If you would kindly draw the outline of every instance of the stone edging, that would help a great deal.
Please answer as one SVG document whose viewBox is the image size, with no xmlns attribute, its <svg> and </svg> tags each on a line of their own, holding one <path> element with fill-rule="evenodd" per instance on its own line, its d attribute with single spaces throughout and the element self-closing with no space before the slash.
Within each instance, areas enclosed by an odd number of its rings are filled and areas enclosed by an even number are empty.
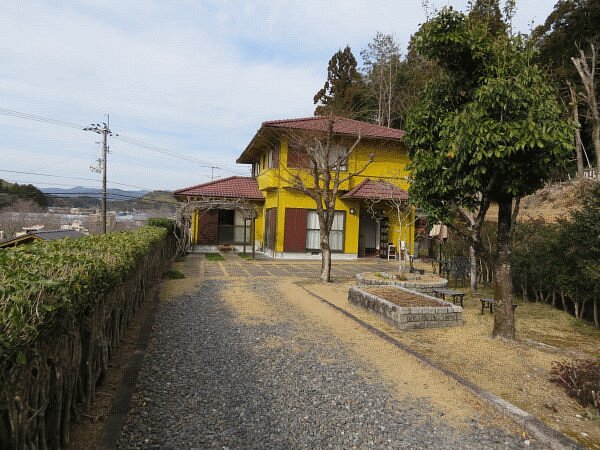
<svg viewBox="0 0 600 450">
<path fill-rule="evenodd" d="M 342 308 L 330 302 L 324 298 L 312 292 L 302 285 L 297 284 L 310 295 L 340 312 L 377 336 L 414 357 L 424 365 L 440 372 L 456 381 L 460 385 L 504 415 L 508 417 L 524 428 L 527 432 L 541 443 L 555 450 L 578 449 L 586 449 L 565 435 L 547 425 L 532 415 L 492 393 L 478 386 L 461 376 L 435 363 L 420 353 L 407 346 L 386 333 L 371 325 Z"/>
<path fill-rule="evenodd" d="M 369 285 L 373 286 L 380 285 L 391 285 L 405 288 L 425 294 L 433 294 L 433 289 L 446 288 L 448 284 L 448 280 L 442 279 L 444 281 L 436 282 L 421 282 L 418 280 L 397 280 L 386 277 L 375 280 L 366 277 L 365 274 L 370 272 L 363 273 L 360 273 L 355 276 L 358 285 Z"/>
<path fill-rule="evenodd" d="M 462 308 L 451 303 L 428 295 L 395 285 L 385 285 L 378 288 L 386 290 L 398 290 L 409 294 L 414 297 L 420 297 L 434 302 L 437 306 L 406 307 L 395 304 L 358 286 L 350 288 L 348 298 L 350 302 L 373 312 L 386 320 L 399 329 L 409 329 L 443 327 L 462 325 Z"/>
</svg>

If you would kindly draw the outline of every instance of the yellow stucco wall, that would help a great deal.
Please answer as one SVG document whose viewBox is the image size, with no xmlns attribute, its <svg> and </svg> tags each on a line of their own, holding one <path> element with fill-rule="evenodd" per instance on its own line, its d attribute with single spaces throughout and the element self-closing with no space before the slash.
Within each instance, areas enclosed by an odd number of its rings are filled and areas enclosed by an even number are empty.
<svg viewBox="0 0 600 450">
<path fill-rule="evenodd" d="M 276 252 L 280 253 L 284 251 L 285 208 L 317 209 L 314 201 L 309 197 L 290 188 L 289 178 L 293 174 L 298 173 L 298 169 L 287 169 L 287 143 L 283 138 L 279 146 L 279 167 L 271 169 L 261 166 L 256 178 L 260 189 L 265 197 L 265 203 L 254 203 L 259 213 L 255 223 L 255 240 L 259 248 L 265 244 L 265 209 L 277 208 L 277 229 Z M 409 161 L 406 149 L 403 144 L 364 140 L 359 144 L 350 157 L 348 163 L 348 171 L 354 172 L 364 167 L 368 162 L 372 153 L 373 160 L 360 175 L 352 178 L 341 186 L 341 190 L 350 190 L 367 178 L 384 180 L 408 191 L 408 186 L 406 166 Z M 336 202 L 335 211 L 345 211 L 345 231 L 344 254 L 358 254 L 359 220 L 359 209 L 365 205 L 356 200 L 345 200 L 338 198 Z M 414 211 L 401 228 L 398 224 L 397 215 L 392 211 L 387 212 L 390 222 L 388 241 L 398 245 L 399 240 L 405 240 L 410 251 L 414 252 Z M 198 236 L 198 214 L 192 219 L 192 241 L 197 244 Z M 304 180 L 310 184 L 311 176 L 305 171 L 300 171 Z M 354 214 L 349 213 L 352 207 Z M 262 154 L 261 161 L 265 160 Z M 353 141 L 348 141 L 350 146 Z"/>
<path fill-rule="evenodd" d="M 350 190 L 367 178 L 384 180 L 407 190 L 409 186 L 407 179 L 408 174 L 406 167 L 409 161 L 406 149 L 403 144 L 393 144 L 374 141 L 366 141 L 357 146 L 348 161 L 348 171 L 354 172 L 366 166 L 372 153 L 373 160 L 360 175 L 352 178 L 340 188 L 344 190 Z M 282 140 L 279 147 L 279 165 L 276 169 L 261 166 L 257 178 L 257 182 L 266 199 L 264 208 L 278 208 L 276 252 L 283 252 L 284 246 L 285 208 L 295 208 L 316 209 L 315 203 L 311 198 L 288 187 L 292 184 L 288 181 L 292 175 L 299 173 L 307 184 L 311 182 L 310 173 L 287 168 L 287 142 Z M 338 199 L 334 210 L 346 212 L 344 253 L 358 254 L 359 218 L 360 201 Z M 397 244 L 401 233 L 412 253 L 414 242 L 414 214 L 403 226 L 399 228 L 396 214 L 390 214 L 390 230 L 389 241 Z M 257 241 L 263 242 L 265 226 L 264 219 L 257 226 Z M 350 214 L 351 207 L 356 212 Z M 349 172 L 342 172 L 343 176 Z"/>
</svg>

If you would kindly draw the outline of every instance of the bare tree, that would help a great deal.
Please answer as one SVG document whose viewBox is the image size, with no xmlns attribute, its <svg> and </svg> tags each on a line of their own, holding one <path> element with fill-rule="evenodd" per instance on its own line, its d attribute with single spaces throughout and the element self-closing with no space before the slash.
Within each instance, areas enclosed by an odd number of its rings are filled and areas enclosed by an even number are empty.
<svg viewBox="0 0 600 450">
<path fill-rule="evenodd" d="M 597 53 L 594 44 L 590 44 L 590 54 L 588 57 L 583 50 L 580 50 L 580 56 L 577 58 L 572 57 L 571 59 L 582 81 L 584 91 L 580 93 L 581 98 L 584 100 L 588 107 L 588 116 L 590 117 L 592 126 L 592 140 L 595 152 L 596 160 L 596 166 L 600 168 L 600 111 L 598 107 L 597 96 L 597 87 L 595 78 L 596 62 Z"/>
<path fill-rule="evenodd" d="M 579 121 L 579 108 L 576 90 L 569 81 L 568 85 L 570 94 L 571 102 L 570 104 L 573 116 L 575 127 L 574 135 L 575 139 L 576 156 L 577 164 L 577 173 L 580 178 L 583 177 L 584 173 L 583 146 L 581 138 L 581 125 Z"/>
<path fill-rule="evenodd" d="M 371 43 L 361 53 L 367 72 L 367 78 L 377 103 L 376 124 L 391 127 L 393 116 L 393 112 L 396 96 L 395 83 L 400 64 L 400 54 L 398 45 L 395 41 L 393 36 L 377 32 Z"/>
<path fill-rule="evenodd" d="M 279 175 L 291 188 L 308 196 L 315 201 L 319 224 L 319 233 L 322 265 L 320 278 L 324 282 L 330 282 L 331 264 L 331 251 L 329 239 L 333 224 L 336 201 L 341 185 L 353 177 L 362 173 L 373 160 L 373 155 L 370 155 L 369 160 L 359 168 L 352 171 L 347 171 L 349 158 L 357 147 L 361 139 L 360 134 L 351 145 L 340 145 L 341 141 L 334 133 L 335 117 L 329 116 L 326 131 L 309 134 L 289 134 L 290 143 L 305 152 L 308 159 L 306 167 L 291 170 L 286 167 Z"/>
</svg>

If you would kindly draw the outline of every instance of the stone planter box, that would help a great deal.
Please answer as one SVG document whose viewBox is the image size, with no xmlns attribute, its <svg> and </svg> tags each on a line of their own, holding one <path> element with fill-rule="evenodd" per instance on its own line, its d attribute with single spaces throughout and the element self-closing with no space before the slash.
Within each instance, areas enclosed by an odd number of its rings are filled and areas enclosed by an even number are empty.
<svg viewBox="0 0 600 450">
<path fill-rule="evenodd" d="M 372 286 L 389 285 L 402 287 L 421 293 L 429 295 L 433 295 L 433 290 L 436 289 L 446 288 L 448 285 L 448 280 L 440 277 L 434 277 L 433 280 L 424 280 L 415 276 L 413 279 L 405 280 L 399 280 L 394 277 L 394 274 L 383 272 L 379 273 L 379 276 L 374 276 L 374 273 L 369 272 L 367 273 L 360 273 L 356 275 L 356 279 L 359 286 Z M 410 276 L 415 274 L 406 274 Z"/>
<path fill-rule="evenodd" d="M 463 324 L 462 315 L 462 308 L 428 295 L 423 294 L 398 286 L 379 286 L 379 287 L 392 290 L 396 289 L 428 300 L 434 302 L 437 306 L 406 307 L 400 306 L 372 293 L 368 292 L 359 286 L 350 288 L 348 298 L 349 302 L 366 309 L 372 311 L 400 329 L 415 329 L 457 326 Z"/>
</svg>

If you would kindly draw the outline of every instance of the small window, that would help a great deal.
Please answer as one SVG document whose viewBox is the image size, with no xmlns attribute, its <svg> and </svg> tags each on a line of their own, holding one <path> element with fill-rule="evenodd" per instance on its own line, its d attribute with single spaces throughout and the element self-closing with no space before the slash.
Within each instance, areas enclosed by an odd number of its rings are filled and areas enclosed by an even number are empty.
<svg viewBox="0 0 600 450">
<path fill-rule="evenodd" d="M 298 168 L 305 169 L 311 167 L 310 163 L 310 159 L 308 154 L 304 148 L 300 145 L 296 144 L 288 143 L 287 168 Z"/>
<path fill-rule="evenodd" d="M 274 149 L 270 149 L 267 153 L 267 166 L 270 168 L 277 168 L 279 163 L 279 151 Z"/>
<path fill-rule="evenodd" d="M 344 231 L 345 213 L 342 211 L 335 211 L 331 230 L 329 238 L 330 247 L 332 251 L 343 251 L 344 245 Z M 307 231 L 306 246 L 308 250 L 320 250 L 320 231 L 318 215 L 316 211 L 308 211 L 307 216 Z"/>
<path fill-rule="evenodd" d="M 337 160 L 344 156 L 347 151 L 346 147 L 339 145 L 332 145 L 330 149 L 329 158 L 329 163 L 334 170 L 336 165 Z M 340 171 L 347 171 L 347 158 L 340 161 Z"/>
</svg>

